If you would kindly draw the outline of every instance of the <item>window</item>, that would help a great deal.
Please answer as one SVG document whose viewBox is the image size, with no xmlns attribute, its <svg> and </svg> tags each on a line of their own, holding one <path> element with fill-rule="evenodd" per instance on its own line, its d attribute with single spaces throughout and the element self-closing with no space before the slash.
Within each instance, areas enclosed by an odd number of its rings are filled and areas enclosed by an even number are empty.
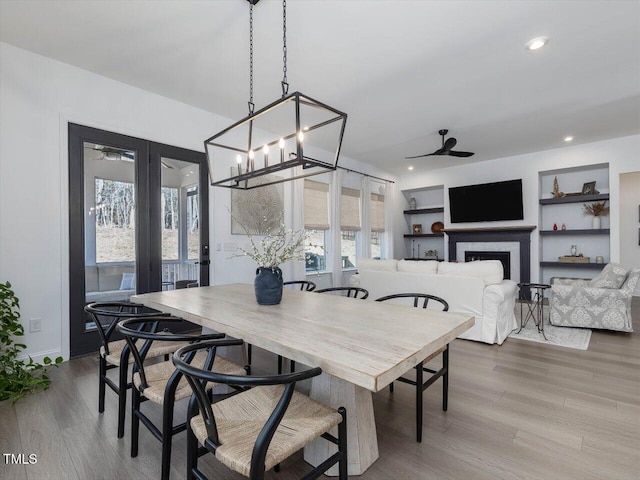
<svg viewBox="0 0 640 480">
<path fill-rule="evenodd" d="M 179 257 L 179 193 L 178 188 L 168 187 L 161 187 L 161 194 L 162 228 L 162 260 L 177 260 Z"/>
<path fill-rule="evenodd" d="M 382 245 L 382 241 L 383 237 L 382 232 L 374 232 L 372 231 L 370 235 L 371 254 L 371 258 L 377 259 L 381 259 Z"/>
<path fill-rule="evenodd" d="M 135 262 L 135 199 L 133 183 L 95 178 L 95 207 L 89 214 L 95 214 L 96 244 L 96 263 L 119 262 Z"/>
<path fill-rule="evenodd" d="M 371 235 L 370 239 L 371 255 L 372 258 L 381 258 L 382 254 L 382 244 L 383 234 L 385 230 L 384 198 L 384 195 L 380 194 L 375 194 L 371 193 Z"/>
<path fill-rule="evenodd" d="M 340 221 L 341 225 L 341 247 L 342 269 L 352 268 L 356 268 L 356 258 L 358 234 L 361 228 L 360 219 L 360 190 L 343 187 L 341 193 L 341 217 Z"/>
<path fill-rule="evenodd" d="M 305 249 L 306 265 L 305 264 L 306 271 L 322 271 L 326 270 L 326 255 L 327 251 L 326 232 L 330 228 L 329 219 L 329 203 L 328 199 L 329 185 L 325 183 L 317 182 L 305 179 L 304 186 L 304 221 L 305 229 L 309 235 L 308 243 Z"/>
<path fill-rule="evenodd" d="M 199 228 L 199 201 L 198 186 L 187 187 L 186 208 L 187 243 L 187 258 L 190 260 L 199 260 L 200 231 Z"/>
</svg>

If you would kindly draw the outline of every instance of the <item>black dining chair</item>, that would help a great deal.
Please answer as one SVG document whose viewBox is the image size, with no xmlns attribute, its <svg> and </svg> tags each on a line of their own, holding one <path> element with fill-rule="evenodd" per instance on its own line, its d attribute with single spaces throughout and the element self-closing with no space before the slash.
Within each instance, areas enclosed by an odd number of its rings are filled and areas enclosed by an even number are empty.
<svg viewBox="0 0 640 480">
<path fill-rule="evenodd" d="M 226 339 L 199 343 L 181 348 L 172 357 L 177 370 L 184 374 L 194 394 L 189 404 L 187 432 L 187 479 L 207 480 L 198 467 L 198 458 L 208 453 L 214 454 L 215 458 L 232 470 L 252 480 L 263 480 L 266 471 L 277 468 L 279 464 L 316 439 L 321 437 L 337 445 L 339 450 L 303 477 L 305 479 L 315 479 L 332 466 L 338 464 L 339 480 L 347 480 L 347 451 L 346 410 L 342 407 L 335 410 L 319 403 L 295 390 L 296 383 L 319 375 L 323 371 L 319 368 L 283 375 L 261 376 L 236 376 L 217 372 L 215 368 L 207 368 L 212 362 L 215 367 L 216 351 L 218 347 L 242 346 L 242 340 Z M 211 382 L 237 387 L 244 390 L 213 404 L 205 389 Z M 202 369 L 195 364 L 194 356 L 207 351 L 207 362 Z M 329 431 L 338 425 L 338 437 L 332 436 Z"/>
<path fill-rule="evenodd" d="M 284 281 L 283 286 L 299 286 L 301 291 L 314 291 L 316 287 L 316 285 L 314 282 L 305 280 L 300 280 L 298 281 L 291 281 L 285 282 Z"/>
<path fill-rule="evenodd" d="M 423 360 L 415 367 L 416 375 L 416 381 L 399 376 L 398 381 L 412 385 L 416 387 L 416 436 L 417 442 L 422 442 L 423 397 L 423 392 L 438 379 L 442 376 L 443 382 L 443 411 L 447 411 L 448 405 L 448 385 L 449 363 L 449 343 Z M 401 299 L 413 299 L 413 307 L 420 307 L 419 303 L 422 301 L 421 308 L 426 309 L 430 300 L 440 304 L 443 311 L 448 311 L 449 307 L 448 303 L 440 297 L 427 294 L 417 293 L 402 293 L 385 296 L 375 300 L 379 302 Z M 442 368 L 438 370 L 434 370 L 424 367 L 424 365 L 440 354 L 442 352 Z M 424 372 L 431 374 L 425 382 L 424 378 Z M 390 385 L 390 391 L 393 392 L 393 381 Z"/>
<path fill-rule="evenodd" d="M 368 299 L 369 293 L 366 289 L 358 287 L 333 287 L 331 288 L 327 288 L 315 290 L 316 293 L 328 293 L 339 292 L 343 296 L 350 298 L 361 299 Z"/>
<path fill-rule="evenodd" d="M 123 302 L 97 302 L 86 305 L 84 309 L 94 323 L 100 339 L 99 356 L 99 391 L 98 406 L 99 413 L 103 413 L 105 408 L 105 393 L 107 385 L 118 397 L 118 420 L 117 437 L 121 439 L 124 435 L 127 390 L 131 388 L 131 384 L 128 380 L 129 365 L 134 362 L 125 339 L 117 340 L 112 340 L 117 323 L 124 318 L 138 318 L 164 315 L 163 313 L 152 310 L 140 304 L 122 301 Z M 171 354 L 183 344 L 166 342 L 167 343 L 151 345 L 146 353 L 148 359 Z M 108 370 L 119 368 L 117 384 L 107 376 Z"/>
<path fill-rule="evenodd" d="M 179 280 L 175 282 L 174 287 L 176 289 L 192 288 L 200 286 L 197 280 L 190 280 L 186 279 L 188 280 Z"/>
<path fill-rule="evenodd" d="M 185 320 L 170 316 L 160 316 L 149 318 L 138 318 L 122 320 L 117 325 L 117 331 L 124 335 L 134 360 L 132 400 L 131 457 L 138 456 L 139 431 L 141 421 L 162 445 L 161 462 L 161 480 L 169 480 L 172 444 L 172 437 L 186 429 L 186 422 L 173 426 L 175 402 L 191 396 L 191 391 L 181 372 L 176 370 L 172 362 L 168 361 L 157 363 L 145 364 L 149 344 L 168 342 L 181 342 L 181 346 L 203 341 L 224 338 L 224 333 L 204 334 L 173 333 L 172 330 L 179 330 L 181 325 Z M 215 371 L 240 376 L 246 373 L 244 368 L 220 356 L 215 357 L 215 361 L 207 362 L 207 357 L 204 352 L 193 359 L 194 366 L 202 367 L 206 364 Z M 162 424 L 160 428 L 153 424 L 150 418 L 141 411 L 141 403 L 147 400 L 162 406 Z M 208 384 L 208 389 L 215 388 L 216 383 Z M 162 330 L 158 332 L 158 324 Z"/>
<path fill-rule="evenodd" d="M 311 292 L 315 290 L 316 286 L 315 282 L 304 280 L 297 281 L 293 281 L 283 282 L 283 286 L 299 286 L 299 291 L 304 291 Z M 247 343 L 247 350 L 248 369 L 249 374 L 252 362 L 252 345 Z M 277 366 L 279 375 L 283 372 L 283 357 L 280 355 L 278 355 Z M 290 363 L 290 371 L 293 372 L 295 371 L 295 361 L 291 360 Z"/>
</svg>

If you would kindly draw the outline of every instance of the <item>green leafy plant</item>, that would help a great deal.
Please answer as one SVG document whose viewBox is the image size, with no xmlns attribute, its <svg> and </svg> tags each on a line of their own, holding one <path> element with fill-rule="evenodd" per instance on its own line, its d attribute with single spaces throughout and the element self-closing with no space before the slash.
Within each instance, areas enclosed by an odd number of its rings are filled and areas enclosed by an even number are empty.
<svg viewBox="0 0 640 480">
<path fill-rule="evenodd" d="M 57 365 L 63 361 L 61 356 L 52 361 L 48 356 L 43 359 L 44 364 L 38 364 L 30 357 L 26 360 L 18 359 L 20 354 L 27 346 L 17 342 L 16 338 L 24 336 L 24 328 L 20 322 L 19 301 L 11 287 L 10 282 L 0 283 L 0 401 L 10 399 L 13 403 L 29 393 L 48 388 L 51 382 L 47 374 L 48 367 Z"/>
</svg>

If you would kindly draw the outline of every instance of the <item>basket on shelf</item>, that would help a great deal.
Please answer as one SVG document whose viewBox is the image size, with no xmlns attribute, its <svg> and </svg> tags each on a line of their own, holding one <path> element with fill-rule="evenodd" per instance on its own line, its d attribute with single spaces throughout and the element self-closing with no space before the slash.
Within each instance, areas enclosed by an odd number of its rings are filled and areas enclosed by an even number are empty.
<svg viewBox="0 0 640 480">
<path fill-rule="evenodd" d="M 559 258 L 559 262 L 562 263 L 590 263 L 590 257 L 578 256 L 561 256 L 557 258 Z"/>
</svg>

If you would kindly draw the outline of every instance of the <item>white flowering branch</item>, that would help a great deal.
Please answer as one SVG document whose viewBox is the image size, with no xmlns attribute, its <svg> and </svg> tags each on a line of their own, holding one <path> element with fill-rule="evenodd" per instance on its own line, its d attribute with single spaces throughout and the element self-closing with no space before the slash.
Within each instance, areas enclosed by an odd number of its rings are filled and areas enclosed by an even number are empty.
<svg viewBox="0 0 640 480">
<path fill-rule="evenodd" d="M 241 247 L 237 247 L 238 253 L 234 254 L 231 258 L 242 257 L 248 256 L 254 260 L 260 267 L 269 268 L 277 268 L 280 264 L 292 261 L 303 261 L 312 262 L 305 256 L 305 247 L 314 246 L 307 243 L 309 235 L 305 230 L 294 230 L 286 228 L 283 218 L 281 214 L 279 230 L 275 233 L 261 232 L 262 239 L 258 243 L 245 225 L 241 222 L 234 218 L 244 231 L 248 238 L 250 243 L 250 249 L 247 250 Z"/>
</svg>

